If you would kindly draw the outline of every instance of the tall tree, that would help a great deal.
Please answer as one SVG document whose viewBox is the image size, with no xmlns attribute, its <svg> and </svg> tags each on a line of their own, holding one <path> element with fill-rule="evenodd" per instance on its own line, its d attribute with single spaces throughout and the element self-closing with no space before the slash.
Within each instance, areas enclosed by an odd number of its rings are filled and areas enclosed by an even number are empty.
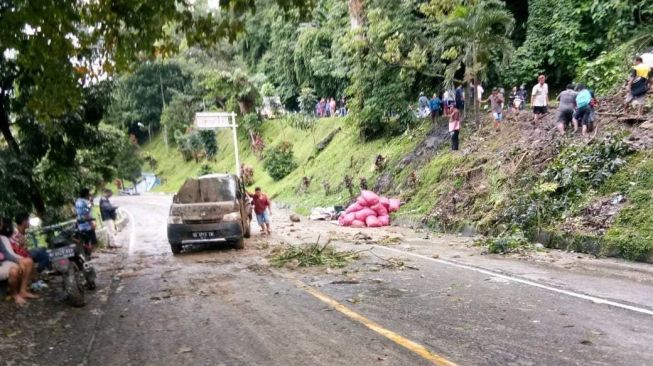
<svg viewBox="0 0 653 366">
<path fill-rule="evenodd" d="M 512 43 L 509 37 L 514 27 L 514 19 L 511 13 L 506 10 L 503 2 L 496 0 L 481 0 L 475 4 L 461 7 L 455 11 L 453 16 L 441 24 L 441 31 L 436 43 L 440 44 L 444 56 L 448 62 L 445 72 L 445 79 L 451 83 L 457 71 L 464 67 L 466 81 L 474 81 L 474 105 L 475 123 L 479 125 L 479 102 L 476 97 L 476 89 L 480 82 L 485 76 L 491 62 L 498 58 L 506 65 L 509 61 L 513 51 Z"/>
<path fill-rule="evenodd" d="M 17 156 L 21 155 L 21 143 L 15 138 L 12 126 L 17 120 L 30 120 L 36 123 L 54 126 L 53 121 L 76 109 L 81 103 L 83 85 L 105 73 L 127 68 L 137 61 L 174 51 L 175 46 L 165 29 L 175 26 L 191 45 L 212 44 L 225 37 L 233 39 L 243 26 L 244 17 L 255 5 L 255 0 L 239 0 L 221 1 L 219 9 L 197 15 L 194 11 L 196 1 L 184 0 L 79 1 L 70 0 L 0 0 L 0 101 L 0 131 L 12 152 Z M 46 211 L 43 197 L 32 177 L 28 176 L 26 180 L 34 206 L 40 215 Z M 305 0 L 276 0 L 283 7 L 298 6 L 303 7 Z M 32 161 L 28 171 L 37 163 Z"/>
</svg>

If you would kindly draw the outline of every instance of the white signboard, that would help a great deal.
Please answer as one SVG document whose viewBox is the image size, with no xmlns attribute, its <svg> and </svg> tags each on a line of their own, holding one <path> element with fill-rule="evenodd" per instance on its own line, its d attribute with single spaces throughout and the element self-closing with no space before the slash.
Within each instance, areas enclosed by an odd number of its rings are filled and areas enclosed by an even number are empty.
<svg viewBox="0 0 653 366">
<path fill-rule="evenodd" d="M 214 130 L 224 128 L 231 128 L 232 130 L 235 153 L 236 175 L 240 178 L 240 167 L 237 134 L 237 127 L 235 119 L 236 115 L 235 113 L 216 112 L 198 112 L 195 116 L 195 126 L 201 130 Z"/>
<path fill-rule="evenodd" d="M 202 129 L 207 130 L 222 128 L 228 128 L 232 127 L 232 113 L 216 112 L 197 112 L 195 118 L 195 124 L 198 129 Z"/>
</svg>

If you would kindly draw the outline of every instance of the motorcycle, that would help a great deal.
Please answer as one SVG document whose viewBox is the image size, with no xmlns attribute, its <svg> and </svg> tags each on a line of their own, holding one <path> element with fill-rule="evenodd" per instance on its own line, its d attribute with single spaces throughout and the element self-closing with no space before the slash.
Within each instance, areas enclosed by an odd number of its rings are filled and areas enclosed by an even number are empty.
<svg viewBox="0 0 653 366">
<path fill-rule="evenodd" d="M 73 229 L 62 230 L 56 235 L 50 236 L 48 240 L 48 254 L 50 258 L 53 274 L 62 276 L 63 289 L 67 295 L 69 303 L 73 306 L 78 307 L 82 307 L 86 304 L 85 295 L 86 290 L 94 290 L 96 287 L 96 272 L 93 266 L 88 261 L 90 258 L 90 253 L 84 244 L 83 234 Z"/>
</svg>

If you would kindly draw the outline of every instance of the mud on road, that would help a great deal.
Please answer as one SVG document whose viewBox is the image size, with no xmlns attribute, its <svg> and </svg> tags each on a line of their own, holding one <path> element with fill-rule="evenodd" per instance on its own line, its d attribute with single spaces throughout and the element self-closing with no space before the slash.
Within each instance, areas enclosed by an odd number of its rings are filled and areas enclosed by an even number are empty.
<svg viewBox="0 0 653 366">
<path fill-rule="evenodd" d="M 170 198 L 163 196 L 145 196 L 115 199 L 132 220 L 120 236 L 123 250 L 100 252 L 96 265 L 100 268 L 99 285 L 88 306 L 72 310 L 55 291 L 19 310 L 7 303 L 0 304 L 0 365 L 415 365 L 444 364 L 477 365 L 653 365 L 650 349 L 653 335 L 653 309 L 653 273 L 647 266 L 557 252 L 528 253 L 511 257 L 481 255 L 482 249 L 472 246 L 472 239 L 397 228 L 363 230 L 343 229 L 326 222 L 290 223 L 284 210 L 274 210 L 272 237 L 259 237 L 257 227 L 253 227 L 254 235 L 241 252 L 228 248 L 195 248 L 173 257 L 166 240 L 165 227 Z M 330 241 L 340 250 L 358 251 L 360 258 L 343 268 L 297 268 L 292 263 L 280 269 L 270 266 L 269 254 L 284 245 L 304 245 L 318 241 Z M 614 306 L 596 300 L 613 301 Z"/>
</svg>

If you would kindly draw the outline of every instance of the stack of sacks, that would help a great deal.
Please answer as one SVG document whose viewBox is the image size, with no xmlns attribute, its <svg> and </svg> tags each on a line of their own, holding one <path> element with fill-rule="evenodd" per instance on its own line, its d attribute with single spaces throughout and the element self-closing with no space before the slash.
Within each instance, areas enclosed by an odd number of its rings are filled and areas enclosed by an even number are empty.
<svg viewBox="0 0 653 366">
<path fill-rule="evenodd" d="M 380 197 L 372 191 L 363 190 L 355 202 L 346 209 L 345 213 L 339 217 L 339 224 L 342 226 L 359 228 L 366 227 L 378 227 L 389 226 L 390 222 L 389 214 L 398 210 L 401 202 L 397 199 L 389 199 L 385 197 Z"/>
</svg>

